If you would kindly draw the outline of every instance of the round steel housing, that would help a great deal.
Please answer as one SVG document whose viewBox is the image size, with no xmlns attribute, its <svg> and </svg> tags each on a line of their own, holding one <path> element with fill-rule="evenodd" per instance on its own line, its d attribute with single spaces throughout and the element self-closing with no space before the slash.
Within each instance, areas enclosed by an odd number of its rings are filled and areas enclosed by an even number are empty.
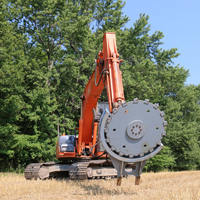
<svg viewBox="0 0 200 200">
<path fill-rule="evenodd" d="M 146 159 L 158 153 L 162 148 L 161 140 L 165 131 L 165 125 L 164 116 L 160 110 L 154 104 L 144 101 L 138 100 L 136 104 L 134 101 L 129 102 L 125 107 L 121 106 L 112 114 L 105 114 L 104 119 L 101 124 L 105 128 L 101 127 L 100 134 L 103 145 L 108 152 L 112 154 L 112 156 L 119 160 L 127 160 L 132 161 L 132 159 L 139 161 L 143 160 L 142 157 L 146 157 Z"/>
</svg>

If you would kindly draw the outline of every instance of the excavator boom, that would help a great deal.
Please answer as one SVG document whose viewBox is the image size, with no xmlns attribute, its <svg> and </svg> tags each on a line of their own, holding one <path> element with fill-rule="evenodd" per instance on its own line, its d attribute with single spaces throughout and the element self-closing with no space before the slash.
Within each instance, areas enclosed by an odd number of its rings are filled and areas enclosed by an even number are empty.
<svg viewBox="0 0 200 200">
<path fill-rule="evenodd" d="M 124 96 L 122 78 L 122 74 L 119 68 L 120 61 L 118 59 L 119 55 L 117 52 L 116 39 L 114 33 L 105 33 L 103 40 L 103 50 L 99 53 L 99 57 L 96 61 L 96 67 L 86 86 L 85 90 L 81 98 L 82 99 L 81 118 L 79 121 L 79 130 L 78 147 L 78 151 L 81 155 L 81 148 L 86 145 L 86 146 L 92 143 L 92 134 L 93 136 L 92 127 L 92 123 L 94 117 L 92 111 L 96 106 L 98 100 L 104 88 L 106 87 L 110 113 L 112 112 L 113 106 L 118 107 L 118 104 L 124 102 Z"/>
</svg>

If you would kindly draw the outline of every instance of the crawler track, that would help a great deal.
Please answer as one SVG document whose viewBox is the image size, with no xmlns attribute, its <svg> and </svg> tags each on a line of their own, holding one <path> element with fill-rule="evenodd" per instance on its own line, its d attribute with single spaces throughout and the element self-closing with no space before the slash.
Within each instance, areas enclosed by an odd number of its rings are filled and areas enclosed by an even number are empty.
<svg viewBox="0 0 200 200">
<path fill-rule="evenodd" d="M 70 170 L 69 173 L 69 178 L 73 180 L 83 180 L 88 178 L 87 173 L 87 169 L 88 163 L 75 163 L 74 165 L 73 163 L 74 169 Z"/>
<path fill-rule="evenodd" d="M 73 180 L 97 179 L 101 178 L 105 179 L 118 177 L 117 176 L 117 171 L 111 166 L 109 166 L 105 160 L 91 160 L 93 161 L 79 162 L 75 162 L 71 164 L 63 163 L 50 162 L 44 163 L 34 163 L 30 164 L 26 167 L 24 175 L 27 180 L 35 179 L 39 178 L 40 179 L 46 179 L 54 177 L 62 177 L 62 174 L 68 177 Z"/>
<path fill-rule="evenodd" d="M 40 167 L 44 164 L 40 163 L 32 163 L 28 165 L 25 170 L 24 174 L 26 179 L 28 180 L 35 179 L 39 178 L 38 171 L 39 173 Z"/>
</svg>

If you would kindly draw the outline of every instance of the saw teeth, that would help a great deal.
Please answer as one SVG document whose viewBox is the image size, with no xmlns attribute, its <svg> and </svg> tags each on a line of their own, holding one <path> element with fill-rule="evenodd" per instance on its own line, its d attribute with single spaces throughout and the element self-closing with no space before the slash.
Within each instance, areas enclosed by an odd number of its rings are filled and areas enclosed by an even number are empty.
<svg viewBox="0 0 200 200">
<path fill-rule="evenodd" d="M 138 98 L 134 98 L 133 102 L 134 104 L 138 103 Z"/>
<path fill-rule="evenodd" d="M 157 110 L 159 106 L 158 104 L 155 104 L 154 103 L 153 108 Z"/>
<path fill-rule="evenodd" d="M 120 151 L 119 156 L 123 156 L 124 154 L 125 153 L 121 152 Z"/>
<path fill-rule="evenodd" d="M 127 103 L 125 101 L 122 105 L 122 107 L 128 106 L 127 105 Z"/>
<path fill-rule="evenodd" d="M 105 129 L 104 127 L 104 132 L 107 133 L 109 132 L 109 128 L 107 126 Z"/>
<path fill-rule="evenodd" d="M 111 148 L 112 151 L 115 151 L 116 149 L 113 145 Z"/>
<path fill-rule="evenodd" d="M 161 140 L 160 140 L 155 144 L 160 145 L 161 145 Z"/>
<path fill-rule="evenodd" d="M 144 156 L 144 153 L 143 152 L 139 154 L 141 158 L 142 157 Z"/>
<path fill-rule="evenodd" d="M 161 135 L 164 136 L 166 136 L 166 131 L 163 131 Z"/>
<path fill-rule="evenodd" d="M 149 152 L 153 152 L 154 148 L 150 148 L 149 151 Z"/>
<path fill-rule="evenodd" d="M 106 123 L 110 123 L 112 118 L 110 117 L 112 116 L 109 116 L 106 121 L 108 122 Z"/>
<path fill-rule="evenodd" d="M 133 158 L 135 156 L 133 154 L 129 154 L 129 158 Z"/>
<path fill-rule="evenodd" d="M 112 114 L 116 114 L 118 111 L 117 107 L 116 109 L 115 107 L 112 112 L 114 113 Z"/>
<path fill-rule="evenodd" d="M 145 99 L 144 104 L 148 104 L 147 105 L 149 104 L 149 99 Z"/>
<path fill-rule="evenodd" d="M 105 141 L 108 143 L 110 143 L 110 138 L 107 138 Z"/>
<path fill-rule="evenodd" d="M 163 118 L 165 114 L 162 110 L 160 113 L 161 118 L 162 116 Z"/>
<path fill-rule="evenodd" d="M 167 121 L 164 121 L 163 124 L 164 127 L 167 126 Z"/>
</svg>

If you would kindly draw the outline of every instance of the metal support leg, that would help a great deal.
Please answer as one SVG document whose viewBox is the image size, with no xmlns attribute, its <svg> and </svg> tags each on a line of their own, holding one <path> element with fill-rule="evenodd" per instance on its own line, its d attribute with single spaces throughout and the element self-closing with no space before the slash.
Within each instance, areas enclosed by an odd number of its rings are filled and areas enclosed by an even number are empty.
<svg viewBox="0 0 200 200">
<path fill-rule="evenodd" d="M 135 180 L 135 185 L 139 185 L 140 181 L 141 176 L 140 178 L 140 176 L 137 177 L 136 175 Z"/>
</svg>

